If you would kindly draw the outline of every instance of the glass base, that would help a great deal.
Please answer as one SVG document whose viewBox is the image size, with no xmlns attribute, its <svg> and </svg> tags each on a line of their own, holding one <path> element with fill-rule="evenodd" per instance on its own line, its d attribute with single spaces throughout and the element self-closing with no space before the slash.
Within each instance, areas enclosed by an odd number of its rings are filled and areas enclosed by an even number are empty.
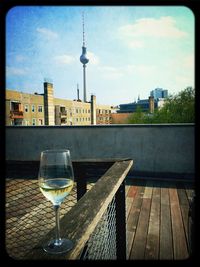
<svg viewBox="0 0 200 267">
<path fill-rule="evenodd" d="M 74 244 L 71 240 L 67 239 L 61 239 L 60 242 L 60 244 L 56 244 L 56 241 L 54 240 L 52 240 L 45 245 L 43 247 L 44 251 L 48 253 L 55 254 L 59 254 L 64 253 L 69 251 L 73 248 Z"/>
</svg>

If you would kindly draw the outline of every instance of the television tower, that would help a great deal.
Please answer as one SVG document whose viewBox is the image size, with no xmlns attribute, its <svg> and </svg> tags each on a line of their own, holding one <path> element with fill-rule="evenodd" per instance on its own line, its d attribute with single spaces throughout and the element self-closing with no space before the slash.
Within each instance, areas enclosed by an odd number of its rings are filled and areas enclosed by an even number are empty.
<svg viewBox="0 0 200 267">
<path fill-rule="evenodd" d="M 82 15 L 83 34 L 83 40 L 82 53 L 80 57 L 80 61 L 83 65 L 83 101 L 86 102 L 87 102 L 86 87 L 86 65 L 89 61 L 89 59 L 87 57 L 86 53 L 87 53 L 86 51 L 85 40 L 84 23 L 84 12 Z"/>
</svg>

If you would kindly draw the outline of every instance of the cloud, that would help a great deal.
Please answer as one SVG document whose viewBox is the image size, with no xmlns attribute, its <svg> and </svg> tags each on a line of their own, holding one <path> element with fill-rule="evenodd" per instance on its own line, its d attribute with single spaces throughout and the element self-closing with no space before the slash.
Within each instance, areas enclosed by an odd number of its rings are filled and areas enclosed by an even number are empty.
<svg viewBox="0 0 200 267">
<path fill-rule="evenodd" d="M 124 77 L 125 78 L 137 76 L 138 77 L 147 77 L 156 76 L 156 66 L 152 65 L 149 65 L 139 64 L 137 65 L 126 65 L 121 67 L 105 66 L 99 66 L 98 68 L 101 74 L 104 78 L 111 79 L 116 79 Z"/>
<path fill-rule="evenodd" d="M 21 68 L 11 67 L 7 66 L 6 69 L 6 75 L 9 76 L 23 76 L 27 74 L 28 70 L 27 68 L 23 69 Z"/>
<path fill-rule="evenodd" d="M 99 69 L 104 78 L 109 79 L 114 79 L 121 78 L 124 74 L 122 69 L 121 68 L 117 68 L 110 66 L 102 66 L 104 67 L 99 67 Z"/>
<path fill-rule="evenodd" d="M 194 55 L 189 55 L 183 58 L 183 65 L 186 69 L 187 68 L 194 70 Z"/>
<path fill-rule="evenodd" d="M 164 17 L 162 17 L 158 19 L 152 18 L 144 18 L 136 20 L 136 22 L 132 24 L 128 24 L 120 27 L 119 29 L 119 33 L 120 37 L 121 38 L 126 41 L 129 47 L 135 48 L 139 48 L 144 46 L 144 40 L 146 40 L 146 38 L 153 38 L 178 39 L 183 38 L 187 36 L 186 32 L 179 29 L 176 24 L 176 20 L 172 17 L 168 16 Z"/>
<path fill-rule="evenodd" d="M 118 29 L 125 35 L 134 37 L 147 36 L 153 37 L 174 38 L 181 38 L 187 36 L 187 33 L 176 28 L 176 22 L 174 18 L 167 16 L 169 17 L 161 17 L 160 19 L 148 18 L 143 18 L 136 21 L 136 23 L 123 26 Z"/>
<path fill-rule="evenodd" d="M 67 65 L 73 63 L 75 60 L 76 59 L 72 56 L 65 54 L 57 56 L 54 57 L 54 62 L 55 60 L 56 64 L 61 65 Z"/>
<path fill-rule="evenodd" d="M 194 88 L 195 80 L 195 71 L 194 66 L 195 68 L 194 59 L 194 55 L 188 55 L 184 57 L 183 57 L 181 61 L 180 59 L 180 63 L 177 67 L 178 70 L 182 69 L 180 70 L 182 71 L 177 72 L 176 78 L 176 82 L 181 85 L 179 86 L 183 88 L 184 88 L 188 86 L 193 86 Z"/>
<path fill-rule="evenodd" d="M 124 67 L 124 71 L 126 74 L 143 75 L 147 76 L 148 75 L 152 75 L 156 73 L 156 66 L 152 65 L 149 65 L 139 64 L 137 65 L 128 65 Z"/>
<path fill-rule="evenodd" d="M 26 61 L 27 58 L 25 56 L 21 55 L 16 55 L 16 61 L 18 62 L 22 62 Z"/>
<path fill-rule="evenodd" d="M 50 30 L 46 28 L 37 28 L 36 31 L 40 33 L 41 35 L 42 33 L 42 36 L 49 40 L 52 40 L 58 38 L 58 34 L 57 33 Z"/>
<path fill-rule="evenodd" d="M 134 48 L 140 48 L 144 47 L 144 42 L 140 40 L 130 40 L 128 43 L 129 47 Z"/>
<path fill-rule="evenodd" d="M 188 54 L 184 55 L 183 53 L 179 53 L 181 54 L 177 54 L 176 57 L 173 57 L 169 58 L 164 62 L 163 63 L 163 69 L 169 70 L 168 71 L 168 72 L 173 73 L 178 73 L 183 76 L 192 75 L 194 74 L 194 55 L 192 54 Z"/>
<path fill-rule="evenodd" d="M 97 56 L 93 53 L 89 51 L 87 52 L 87 56 L 89 59 L 89 63 L 93 65 L 98 65 L 99 64 L 99 60 L 98 56 Z"/>
</svg>

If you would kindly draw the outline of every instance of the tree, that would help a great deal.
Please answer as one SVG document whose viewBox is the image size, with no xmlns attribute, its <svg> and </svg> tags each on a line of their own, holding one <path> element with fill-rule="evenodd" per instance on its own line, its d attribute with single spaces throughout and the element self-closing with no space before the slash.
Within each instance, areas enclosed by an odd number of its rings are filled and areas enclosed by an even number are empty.
<svg viewBox="0 0 200 267">
<path fill-rule="evenodd" d="M 129 124 L 137 124 L 144 123 L 144 112 L 143 114 L 141 106 L 138 105 L 136 109 L 136 112 L 129 116 L 128 121 Z"/>
<path fill-rule="evenodd" d="M 194 88 L 190 87 L 187 87 L 187 88 L 181 91 L 181 92 L 174 96 L 171 95 L 166 101 L 163 107 L 155 113 L 153 117 L 153 121 L 156 123 L 190 123 L 195 121 L 195 92 Z"/>
<path fill-rule="evenodd" d="M 173 95 L 169 96 L 166 100 L 162 108 L 158 109 L 155 110 L 154 114 L 142 113 L 140 109 L 140 112 L 136 111 L 136 114 L 133 114 L 132 119 L 128 121 L 130 122 L 128 123 L 191 123 L 195 121 L 195 89 L 191 87 L 187 87 L 187 88 L 183 90 L 179 93 L 173 96 Z M 134 117 L 136 117 L 136 120 L 134 120 Z"/>
</svg>

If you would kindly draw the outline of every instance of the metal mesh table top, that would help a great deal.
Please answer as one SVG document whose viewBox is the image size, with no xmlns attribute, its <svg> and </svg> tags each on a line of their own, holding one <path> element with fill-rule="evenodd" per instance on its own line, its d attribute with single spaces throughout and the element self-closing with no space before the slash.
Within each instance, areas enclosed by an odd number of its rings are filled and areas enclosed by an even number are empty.
<svg viewBox="0 0 200 267">
<path fill-rule="evenodd" d="M 41 192 L 39 188 L 37 179 L 32 180 L 20 179 L 6 179 L 6 249 L 9 256 L 16 259 L 22 259 L 33 247 L 37 245 L 47 232 L 55 226 L 55 216 L 53 208 L 52 203 L 45 198 Z M 70 195 L 65 199 L 61 205 L 60 212 L 60 217 L 61 219 L 77 201 L 76 198 L 76 183 Z"/>
</svg>

